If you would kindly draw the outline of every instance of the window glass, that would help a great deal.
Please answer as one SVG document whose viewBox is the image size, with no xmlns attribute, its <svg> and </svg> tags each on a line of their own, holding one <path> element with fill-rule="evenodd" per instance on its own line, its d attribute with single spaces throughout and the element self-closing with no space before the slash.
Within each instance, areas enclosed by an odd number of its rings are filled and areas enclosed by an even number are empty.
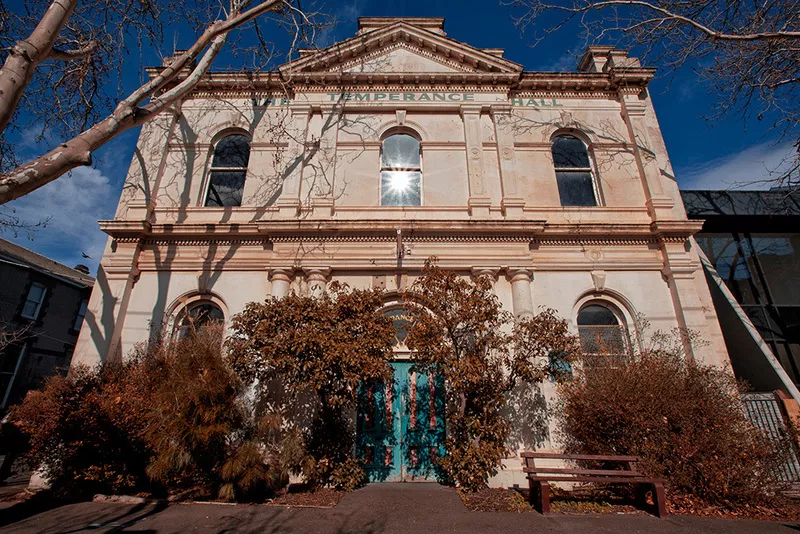
<svg viewBox="0 0 800 534">
<path fill-rule="evenodd" d="M 232 172 L 224 171 L 212 171 L 211 174 L 208 194 L 205 206 L 210 207 L 240 206 L 242 201 L 243 192 L 246 175 L 246 171 L 236 171 Z"/>
<path fill-rule="evenodd" d="M 555 169 L 560 200 L 562 206 L 596 206 L 597 202 L 587 146 L 577 137 L 567 135 L 555 137 L 552 144 L 552 155 Z"/>
<path fill-rule="evenodd" d="M 421 205 L 421 173 L 413 171 L 381 171 L 381 206 L 417 206 Z"/>
<path fill-rule="evenodd" d="M 248 138 L 243 135 L 230 135 L 220 140 L 215 146 L 212 167 L 239 168 L 247 168 L 249 162 L 250 148 L 250 143 Z"/>
<path fill-rule="evenodd" d="M 588 305 L 581 309 L 578 315 L 578 329 L 581 348 L 588 358 L 583 362 L 588 368 L 597 367 L 603 365 L 612 365 L 626 358 L 627 337 L 624 327 L 613 312 L 605 306 L 593 304 Z"/>
<path fill-rule="evenodd" d="M 750 253 L 755 253 L 759 261 L 774 304 L 779 305 L 800 305 L 800 234 L 767 235 L 763 234 L 752 234 L 749 243 Z"/>
<path fill-rule="evenodd" d="M 556 174 L 561 206 L 596 206 L 596 201 L 591 173 L 587 172 L 557 172 Z"/>
<path fill-rule="evenodd" d="M 183 315 L 178 328 L 178 334 L 179 340 L 190 335 L 197 329 L 209 324 L 224 322 L 224 315 L 221 309 L 213 303 L 207 302 L 202 302 L 191 305 Z"/>
<path fill-rule="evenodd" d="M 81 303 L 73 328 L 75 330 L 80 330 L 81 327 L 88 309 L 88 300 L 84 299 Z"/>
<path fill-rule="evenodd" d="M 719 234 L 703 233 L 696 236 L 696 241 L 740 304 L 766 304 L 766 298 L 759 278 L 757 277 L 752 255 L 748 253 L 749 248 L 742 245 L 734 234 Z"/>
<path fill-rule="evenodd" d="M 553 141 L 552 152 L 554 165 L 556 169 L 565 168 L 575 168 L 588 169 L 591 167 L 589 159 L 588 151 L 584 143 L 577 137 L 566 135 L 556 137 Z"/>
<path fill-rule="evenodd" d="M 220 140 L 215 146 L 205 204 L 208 207 L 228 207 L 241 205 L 250 152 L 249 139 L 243 135 L 230 135 Z"/>
<path fill-rule="evenodd" d="M 38 317 L 45 294 L 45 287 L 40 284 L 35 283 L 31 285 L 25 301 L 21 315 L 26 318 L 31 319 L 35 319 Z"/>
<path fill-rule="evenodd" d="M 419 169 L 421 164 L 420 151 L 420 145 L 418 140 L 411 136 L 406 134 L 397 134 L 387 137 L 383 142 L 381 167 L 391 169 Z"/>
<path fill-rule="evenodd" d="M 406 309 L 398 308 L 387 311 L 385 315 L 391 319 L 395 330 L 396 344 L 404 344 L 410 323 Z"/>
</svg>

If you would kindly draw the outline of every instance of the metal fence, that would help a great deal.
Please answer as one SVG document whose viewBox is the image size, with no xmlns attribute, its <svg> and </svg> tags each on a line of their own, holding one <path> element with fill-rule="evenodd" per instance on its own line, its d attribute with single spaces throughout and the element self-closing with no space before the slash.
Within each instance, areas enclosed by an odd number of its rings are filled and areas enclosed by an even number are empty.
<svg viewBox="0 0 800 534">
<path fill-rule="evenodd" d="M 770 440 L 780 441 L 786 439 L 788 430 L 781 408 L 780 402 L 773 393 L 748 393 L 741 395 L 747 416 L 754 425 L 765 433 Z M 800 463 L 796 450 L 792 449 L 790 458 L 781 468 L 780 477 L 782 481 L 793 483 L 800 483 Z"/>
</svg>

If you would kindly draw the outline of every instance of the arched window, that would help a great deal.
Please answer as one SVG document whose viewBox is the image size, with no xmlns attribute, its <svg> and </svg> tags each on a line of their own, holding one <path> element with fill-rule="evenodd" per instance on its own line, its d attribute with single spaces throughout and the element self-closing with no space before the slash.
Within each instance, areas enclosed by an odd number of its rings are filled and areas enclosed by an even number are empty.
<svg viewBox="0 0 800 534">
<path fill-rule="evenodd" d="M 395 347 L 405 347 L 405 341 L 410 323 L 407 311 L 403 308 L 393 308 L 386 311 L 385 315 L 391 319 L 395 330 Z"/>
<path fill-rule="evenodd" d="M 552 140 L 552 154 L 556 175 L 560 199 L 562 206 L 596 206 L 597 202 L 591 165 L 588 150 L 583 141 L 577 137 L 570 135 L 559 135 Z"/>
<path fill-rule="evenodd" d="M 421 157 L 420 142 L 413 136 L 401 133 L 388 136 L 383 140 L 381 154 L 381 206 L 421 206 Z"/>
<path fill-rule="evenodd" d="M 579 311 L 577 319 L 580 343 L 583 351 L 587 358 L 584 363 L 588 368 L 608 365 L 613 366 L 627 359 L 628 347 L 627 331 L 622 317 L 612 309 L 602 304 L 593 303 L 585 306 Z"/>
<path fill-rule="evenodd" d="M 205 201 L 205 207 L 241 206 L 242 197 L 250 154 L 250 141 L 247 136 L 240 134 L 233 134 L 220 139 L 215 145 L 208 183 L 208 188 Z"/>
<path fill-rule="evenodd" d="M 177 324 L 176 334 L 178 339 L 182 339 L 188 337 L 199 328 L 211 324 L 224 322 L 224 313 L 217 305 L 209 301 L 201 300 L 192 303 L 185 308 L 179 317 Z"/>
</svg>

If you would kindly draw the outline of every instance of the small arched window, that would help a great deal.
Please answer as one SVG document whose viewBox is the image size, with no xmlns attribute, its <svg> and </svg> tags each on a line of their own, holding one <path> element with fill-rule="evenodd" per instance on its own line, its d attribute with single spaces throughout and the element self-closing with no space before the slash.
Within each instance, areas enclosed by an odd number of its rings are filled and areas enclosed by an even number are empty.
<svg viewBox="0 0 800 534">
<path fill-rule="evenodd" d="M 220 139 L 215 145 L 208 183 L 208 188 L 205 203 L 205 207 L 218 207 L 237 206 L 241 205 L 250 152 L 250 141 L 247 136 L 240 134 L 233 134 Z"/>
<path fill-rule="evenodd" d="M 552 140 L 552 154 L 556 175 L 560 199 L 562 206 L 596 206 L 597 202 L 592 170 L 588 150 L 583 141 L 577 137 L 570 135 L 559 135 Z"/>
<path fill-rule="evenodd" d="M 413 136 L 406 134 L 395 134 L 387 137 L 383 140 L 381 152 L 381 206 L 421 206 L 421 155 L 420 142 Z"/>
<path fill-rule="evenodd" d="M 177 339 L 183 339 L 190 336 L 198 329 L 204 326 L 214 324 L 220 324 L 224 322 L 224 313 L 217 305 L 211 302 L 203 300 L 192 303 L 184 309 L 180 316 L 178 321 L 177 334 Z"/>
<path fill-rule="evenodd" d="M 605 305 L 594 303 L 585 306 L 579 311 L 577 319 L 581 348 L 587 358 L 584 363 L 588 368 L 608 365 L 614 366 L 627 359 L 628 347 L 627 331 L 622 318 L 614 311 Z"/>
<path fill-rule="evenodd" d="M 392 322 L 395 332 L 395 347 L 404 347 L 410 325 L 410 321 L 407 310 L 403 308 L 393 308 L 386 311 L 385 315 L 392 320 Z"/>
</svg>

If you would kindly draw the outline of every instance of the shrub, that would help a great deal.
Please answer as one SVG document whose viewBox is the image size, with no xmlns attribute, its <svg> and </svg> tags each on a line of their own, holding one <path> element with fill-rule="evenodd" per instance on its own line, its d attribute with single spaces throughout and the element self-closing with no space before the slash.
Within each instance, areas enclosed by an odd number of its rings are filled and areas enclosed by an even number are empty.
<svg viewBox="0 0 800 534">
<path fill-rule="evenodd" d="M 145 470 L 151 458 L 151 451 L 145 437 L 150 383 L 137 360 L 124 363 L 108 363 L 97 369 L 82 368 L 74 369 L 68 377 L 56 376 L 49 379 L 41 391 L 31 391 L 22 403 L 13 409 L 11 417 L 26 438 L 28 447 L 27 462 L 32 469 L 41 469 L 56 494 L 73 498 L 81 498 L 97 493 L 116 493 L 151 488 Z"/>
<path fill-rule="evenodd" d="M 447 421 L 446 454 L 440 461 L 446 480 L 470 491 L 480 490 L 486 486 L 489 478 L 498 472 L 507 449 L 510 425 L 503 413 L 509 396 L 518 383 L 537 383 L 549 377 L 558 380 L 577 353 L 577 339 L 568 333 L 568 324 L 551 310 L 545 309 L 533 317 L 516 319 L 502 307 L 486 276 L 473 281 L 437 266 L 435 257 L 426 262 L 423 274 L 405 294 L 411 321 L 406 340 L 418 371 L 438 374 L 444 378 L 447 399 L 446 417 Z"/>
<path fill-rule="evenodd" d="M 42 468 L 54 491 L 72 497 L 84 497 L 98 492 L 107 493 L 196 489 L 206 494 L 228 500 L 258 500 L 288 482 L 280 449 L 290 441 L 276 439 L 269 431 L 269 425 L 256 425 L 240 402 L 241 384 L 222 356 L 222 325 L 209 325 L 189 331 L 190 335 L 178 340 L 162 339 L 138 349 L 122 363 L 108 362 L 94 369 L 78 368 L 67 377 L 52 377 L 41 391 L 31 392 L 20 406 L 14 409 L 13 420 L 27 438 L 29 446 L 28 461 L 33 468 Z"/>
<path fill-rule="evenodd" d="M 390 361 L 394 339 L 392 321 L 379 311 L 383 304 L 379 290 L 352 290 L 344 284 L 333 283 L 325 294 L 317 298 L 292 294 L 282 299 L 269 299 L 262 303 L 251 303 L 231 321 L 233 334 L 227 342 L 232 366 L 244 383 L 261 383 L 259 405 L 272 407 L 287 419 L 297 418 L 298 411 L 305 411 L 309 422 L 304 429 L 289 423 L 302 437 L 303 459 L 294 458 L 292 471 L 301 471 L 312 488 L 330 484 L 340 489 L 354 489 L 364 480 L 363 464 L 355 457 L 355 437 L 352 418 L 347 415 L 355 407 L 360 383 L 372 380 L 388 380 L 391 376 Z"/>
<path fill-rule="evenodd" d="M 752 426 L 744 413 L 735 379 L 725 370 L 704 366 L 684 360 L 676 350 L 654 349 L 632 358 L 616 367 L 600 366 L 560 387 L 561 401 L 557 411 L 566 452 L 588 454 L 638 455 L 642 457 L 641 467 L 648 475 L 667 478 L 672 491 L 694 495 L 711 504 L 745 503 L 763 500 L 774 489 L 776 469 L 782 457 L 781 451 Z"/>
</svg>

